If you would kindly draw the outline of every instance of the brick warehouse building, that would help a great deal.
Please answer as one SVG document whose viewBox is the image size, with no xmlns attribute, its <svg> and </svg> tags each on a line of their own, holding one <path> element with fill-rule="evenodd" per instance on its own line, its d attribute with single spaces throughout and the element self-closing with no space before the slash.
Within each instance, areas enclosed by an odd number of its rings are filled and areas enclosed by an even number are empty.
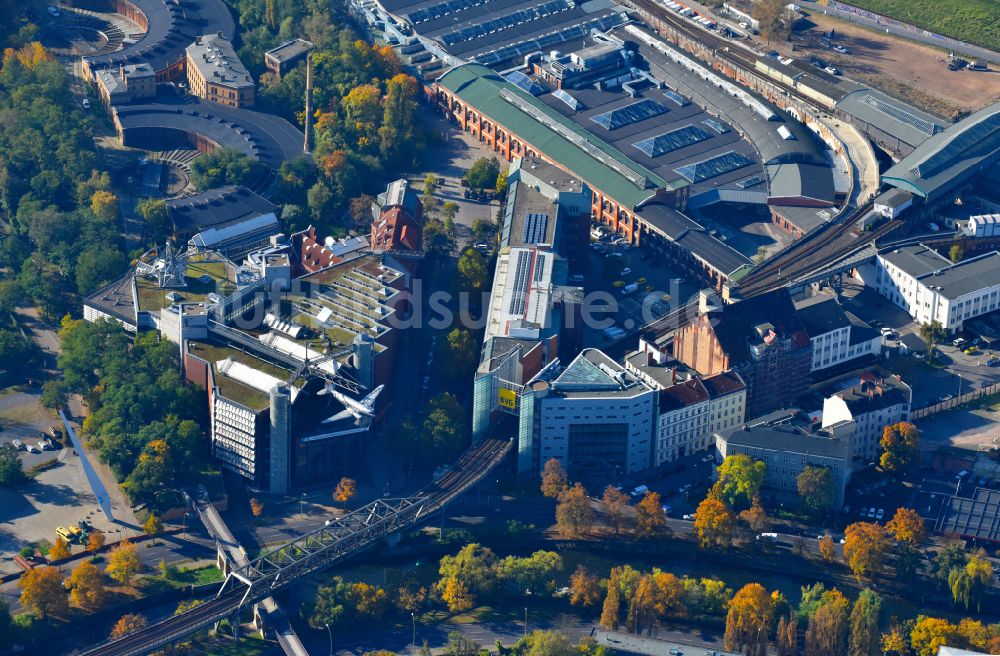
<svg viewBox="0 0 1000 656">
<path fill-rule="evenodd" d="M 592 190 L 591 214 L 634 244 L 650 247 L 707 279 L 717 286 L 752 266 L 750 260 L 709 234 L 697 223 L 684 215 L 691 186 L 685 179 L 666 180 L 636 162 L 595 135 L 586 131 L 488 68 L 478 64 L 466 64 L 452 69 L 439 79 L 432 90 L 437 104 L 450 119 L 508 161 L 521 157 L 539 157 L 573 173 Z"/>
</svg>

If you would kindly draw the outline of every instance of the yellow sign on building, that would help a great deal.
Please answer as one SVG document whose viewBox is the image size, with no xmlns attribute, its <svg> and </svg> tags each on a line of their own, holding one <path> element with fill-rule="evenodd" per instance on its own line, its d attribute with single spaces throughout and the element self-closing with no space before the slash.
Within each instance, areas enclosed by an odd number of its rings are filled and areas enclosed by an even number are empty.
<svg viewBox="0 0 1000 656">
<path fill-rule="evenodd" d="M 514 390 L 503 388 L 499 388 L 499 405 L 506 408 L 515 409 L 516 407 L 517 394 Z"/>
</svg>

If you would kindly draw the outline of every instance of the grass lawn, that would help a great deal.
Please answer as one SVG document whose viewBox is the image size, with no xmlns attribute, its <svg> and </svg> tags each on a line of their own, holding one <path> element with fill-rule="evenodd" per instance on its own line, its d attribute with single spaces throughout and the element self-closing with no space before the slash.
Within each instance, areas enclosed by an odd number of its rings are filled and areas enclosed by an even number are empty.
<svg viewBox="0 0 1000 656">
<path fill-rule="evenodd" d="M 1000 4 L 995 0 L 850 0 L 850 4 L 947 36 L 995 50 L 1000 46 Z"/>
</svg>

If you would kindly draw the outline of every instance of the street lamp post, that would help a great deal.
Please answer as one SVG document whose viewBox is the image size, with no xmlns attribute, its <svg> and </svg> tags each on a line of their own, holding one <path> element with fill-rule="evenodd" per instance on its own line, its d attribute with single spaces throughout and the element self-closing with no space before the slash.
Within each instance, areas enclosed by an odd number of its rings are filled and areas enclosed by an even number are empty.
<svg viewBox="0 0 1000 656">
<path fill-rule="evenodd" d="M 182 517 L 182 537 L 186 539 L 186 522 L 187 518 L 192 514 L 188 512 L 185 512 Z"/>
<path fill-rule="evenodd" d="M 325 623 L 324 625 L 328 633 L 329 641 L 329 656 L 333 656 L 333 648 L 332 633 L 329 624 Z"/>
<path fill-rule="evenodd" d="M 523 632 L 523 636 L 525 639 L 527 634 L 528 618 L 528 609 L 526 606 L 524 609 L 524 621 Z"/>
<path fill-rule="evenodd" d="M 304 503 L 306 499 L 307 493 L 303 492 L 300 499 L 300 515 L 305 513 L 304 512 Z"/>
<path fill-rule="evenodd" d="M 411 643 L 414 648 L 416 647 L 415 636 L 415 613 L 411 611 L 412 633 L 412 638 Z"/>
</svg>

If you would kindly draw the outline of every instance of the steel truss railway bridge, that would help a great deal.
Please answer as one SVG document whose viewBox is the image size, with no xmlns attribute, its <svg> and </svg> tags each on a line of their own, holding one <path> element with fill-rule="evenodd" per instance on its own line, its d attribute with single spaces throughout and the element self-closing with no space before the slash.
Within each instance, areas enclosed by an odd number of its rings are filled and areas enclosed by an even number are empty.
<svg viewBox="0 0 1000 656">
<path fill-rule="evenodd" d="M 447 473 L 419 494 L 406 498 L 376 500 L 361 508 L 332 520 L 321 527 L 230 571 L 216 597 L 181 614 L 160 621 L 119 639 L 107 641 L 83 651 L 82 656 L 136 656 L 164 647 L 225 619 L 234 619 L 244 609 L 258 603 L 307 576 L 321 571 L 384 540 L 391 540 L 403 531 L 424 522 L 482 479 L 505 458 L 512 446 L 512 441 L 494 440 L 485 441 L 465 452 Z"/>
</svg>

